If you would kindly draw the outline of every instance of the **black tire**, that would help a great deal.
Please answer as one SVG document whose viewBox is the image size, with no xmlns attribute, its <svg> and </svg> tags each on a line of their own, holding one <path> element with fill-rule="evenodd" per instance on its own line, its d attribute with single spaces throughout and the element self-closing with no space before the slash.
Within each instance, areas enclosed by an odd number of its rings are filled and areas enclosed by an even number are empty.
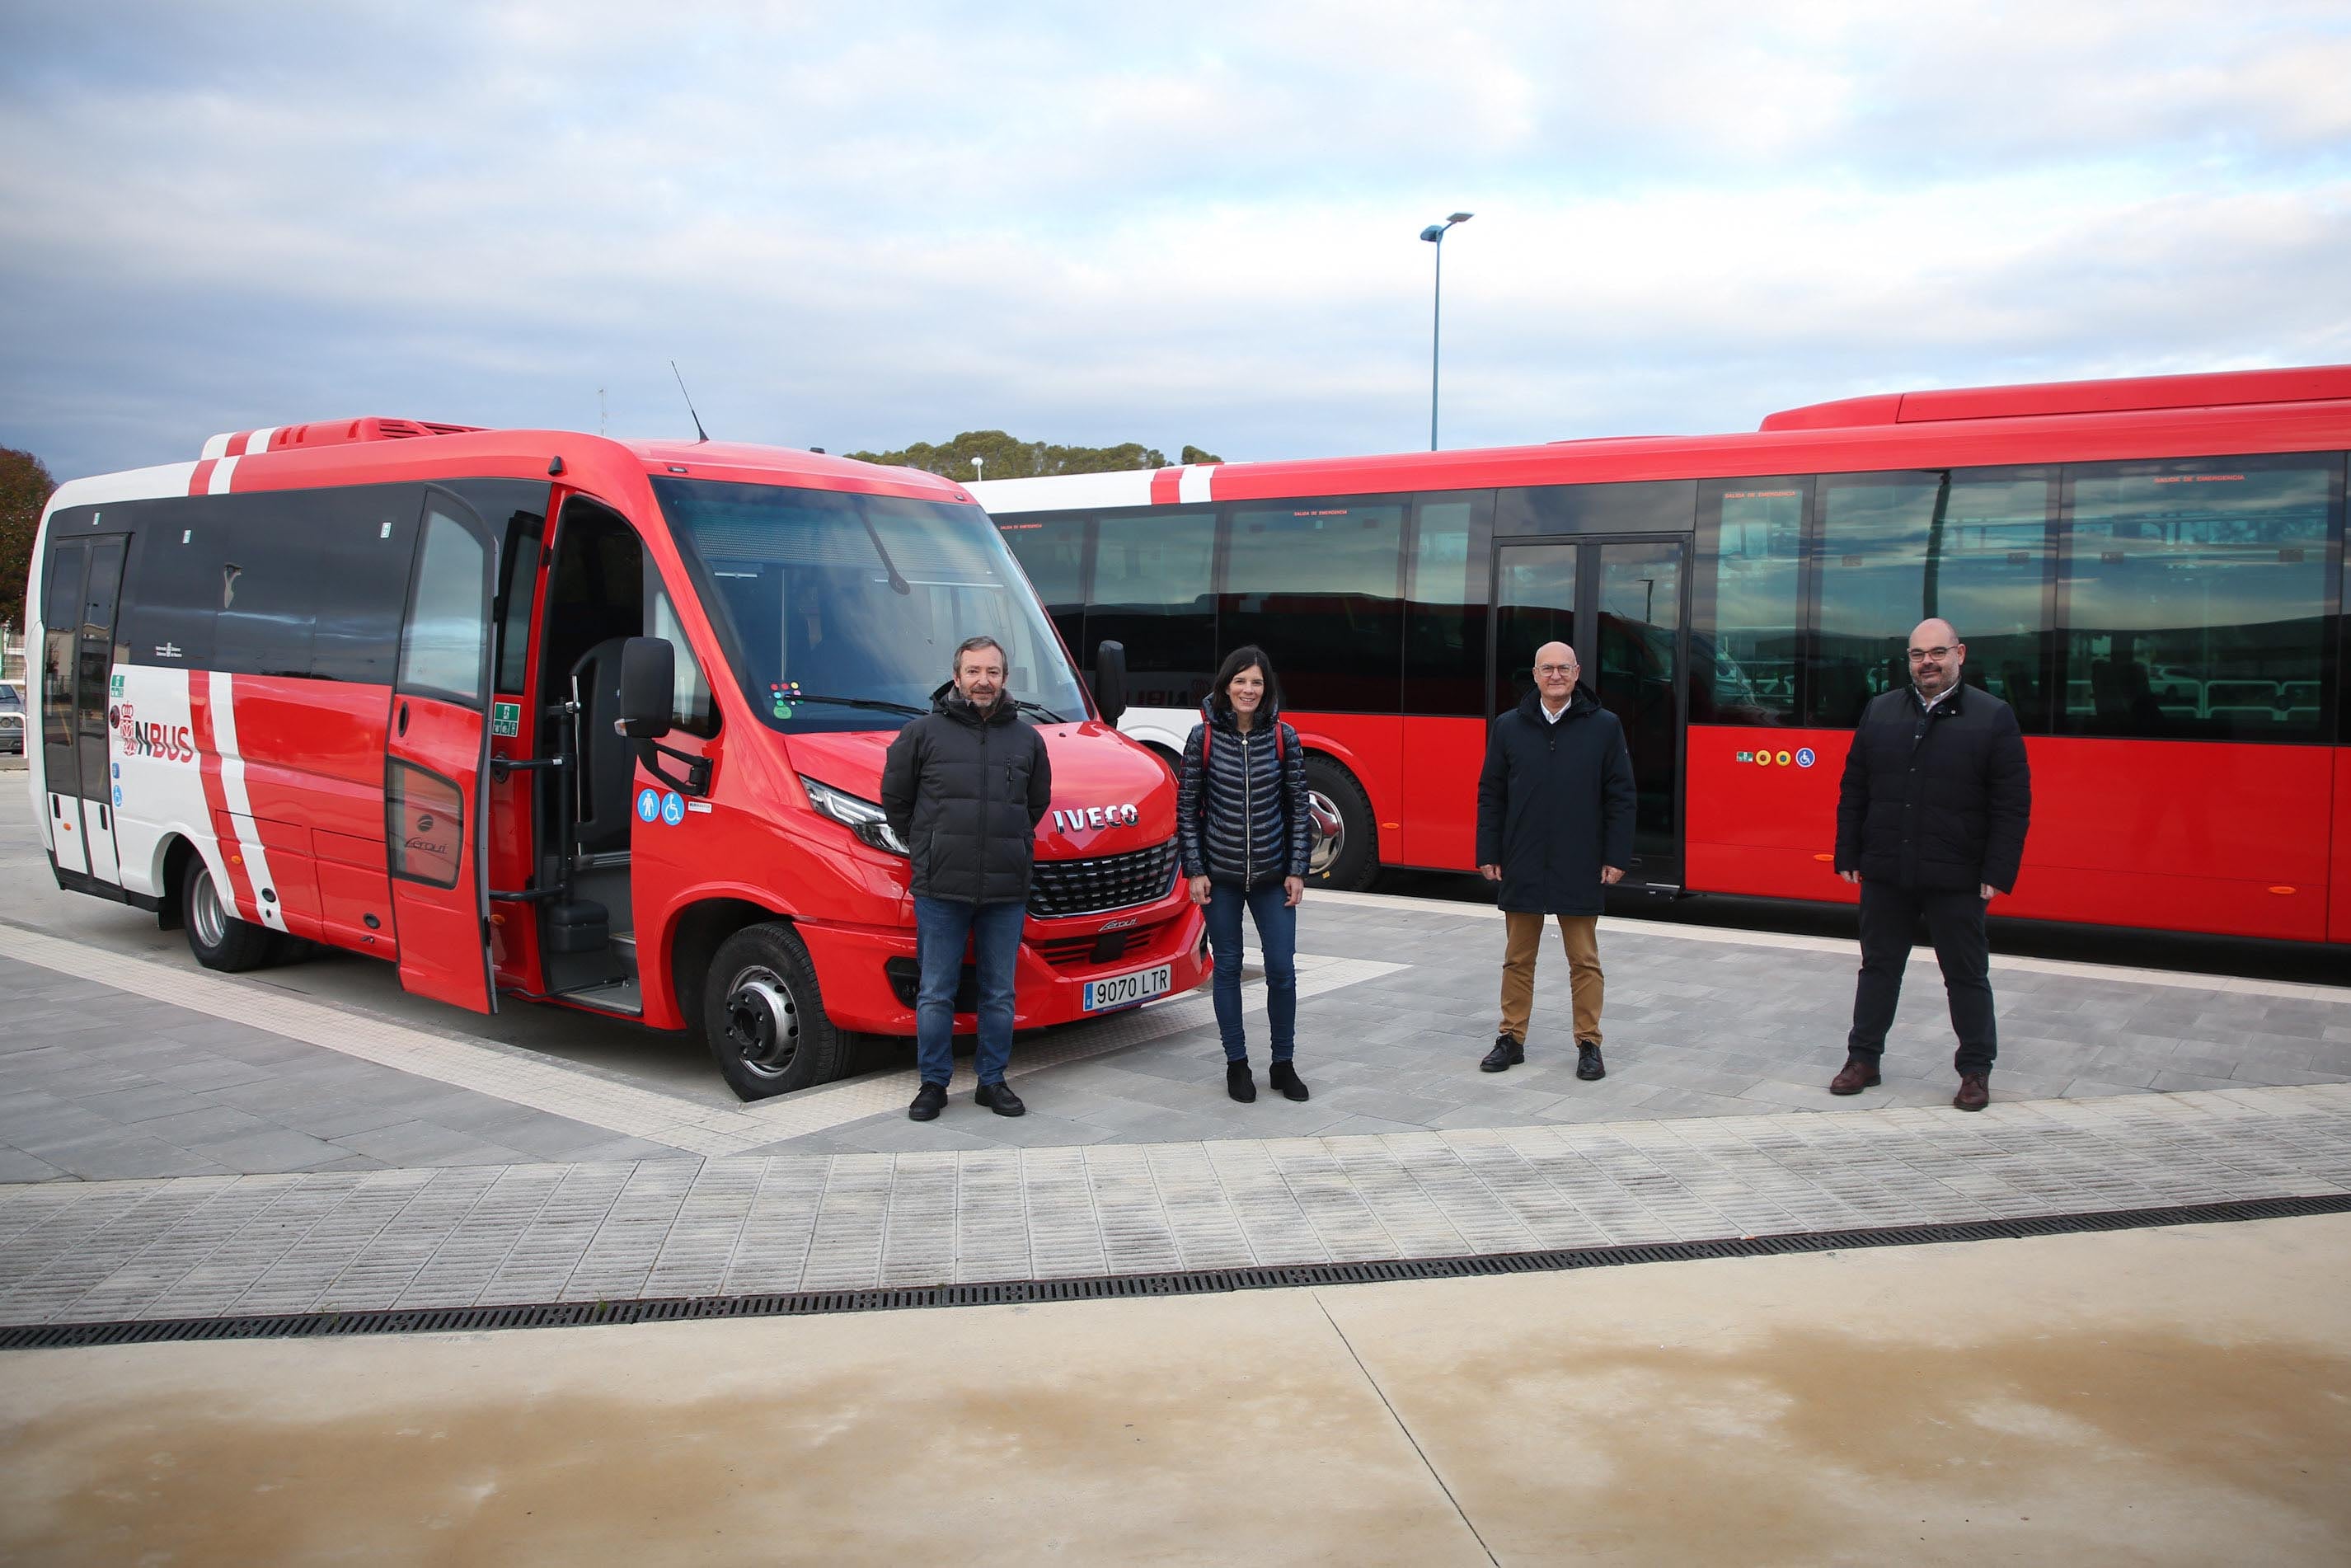
<svg viewBox="0 0 2351 1568">
<path fill-rule="evenodd" d="M 261 967 L 272 961 L 272 949 L 278 933 L 243 920 L 231 913 L 233 905 L 220 896 L 207 866 L 200 855 L 190 856 L 180 899 L 191 952 L 202 966 L 220 972 L 241 972 Z"/>
<path fill-rule="evenodd" d="M 825 1015 L 813 966 L 801 941 L 788 925 L 771 922 L 747 926 L 724 941 L 714 956 L 703 992 L 701 1021 L 705 1039 L 728 1085 L 744 1101 L 755 1101 L 830 1082 L 841 1074 L 848 1041 Z"/>
<path fill-rule="evenodd" d="M 1326 837 L 1318 826 L 1310 861 L 1309 884 L 1357 892 L 1369 884 L 1379 864 L 1376 826 L 1367 796 L 1344 767 L 1323 757 L 1311 756 L 1305 761 L 1306 780 L 1319 820 L 1326 808 L 1340 823 L 1335 838 Z"/>
<path fill-rule="evenodd" d="M 312 942 L 289 933 L 273 932 L 266 963 L 272 967 L 298 963 L 309 957 L 315 950 Z"/>
</svg>

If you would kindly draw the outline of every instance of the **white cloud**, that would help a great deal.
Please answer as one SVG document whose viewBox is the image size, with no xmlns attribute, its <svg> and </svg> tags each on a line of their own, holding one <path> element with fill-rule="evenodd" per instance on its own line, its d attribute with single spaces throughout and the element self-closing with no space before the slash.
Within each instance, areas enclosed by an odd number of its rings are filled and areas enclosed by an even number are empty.
<svg viewBox="0 0 2351 1568">
<path fill-rule="evenodd" d="M 590 426 L 603 385 L 619 431 L 682 423 L 666 360 L 680 359 L 710 422 L 753 437 L 883 446 L 995 423 L 1045 439 L 1196 441 L 1238 457 L 1412 446 L 1425 429 L 1430 249 L 1414 233 L 1452 209 L 1479 214 L 1446 242 L 1447 444 L 1747 424 L 1771 406 L 1888 386 L 2351 358 L 2338 279 L 2351 225 L 2351 28 L 2338 6 L 2146 4 L 1964 7 L 1323 4 L 1131 12 L 701 5 L 670 15 L 596 0 L 394 14 L 102 5 L 70 19 L 18 13 L 0 44 L 1 443 L 34 446 L 66 473 L 165 459 L 214 429 L 362 412 Z"/>
</svg>

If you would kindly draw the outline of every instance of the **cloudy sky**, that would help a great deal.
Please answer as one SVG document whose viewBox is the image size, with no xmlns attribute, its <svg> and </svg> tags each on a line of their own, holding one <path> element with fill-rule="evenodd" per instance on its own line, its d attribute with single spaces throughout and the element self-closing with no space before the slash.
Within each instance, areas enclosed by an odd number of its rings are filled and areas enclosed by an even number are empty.
<svg viewBox="0 0 2351 1568">
<path fill-rule="evenodd" d="M 1236 459 L 1407 449 L 1426 442 L 1432 250 L 1416 232 L 1455 209 L 1478 214 L 1446 241 L 1444 440 L 1448 447 L 1605 434 L 1749 428 L 1773 407 L 1886 389 L 2351 360 L 2351 8 L 2339 0 L 2041 0 L 2024 5 L 1195 2 L 1182 6 L 720 4 L 78 4 L 0 9 L 0 445 L 30 447 L 60 476 L 191 456 L 213 431 L 362 413 L 596 430 L 601 388 L 612 434 L 690 434 L 667 362 L 677 359 L 714 435 L 849 450 L 1002 426 L 1029 440 L 1203 445 Z"/>
</svg>

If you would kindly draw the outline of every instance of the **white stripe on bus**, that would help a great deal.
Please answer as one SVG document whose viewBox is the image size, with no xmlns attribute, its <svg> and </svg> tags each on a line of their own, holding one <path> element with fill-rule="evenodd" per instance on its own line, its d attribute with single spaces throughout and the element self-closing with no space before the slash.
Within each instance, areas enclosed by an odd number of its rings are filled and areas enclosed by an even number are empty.
<svg viewBox="0 0 2351 1568">
<path fill-rule="evenodd" d="M 265 847 L 261 841 L 247 790 L 245 766 L 238 745 L 234 710 L 232 676 L 226 672 L 209 672 L 213 739 L 221 758 L 221 779 L 225 801 L 232 818 L 250 876 L 260 922 L 277 931 L 286 929 L 280 904 L 262 896 L 263 889 L 275 889 Z"/>
</svg>

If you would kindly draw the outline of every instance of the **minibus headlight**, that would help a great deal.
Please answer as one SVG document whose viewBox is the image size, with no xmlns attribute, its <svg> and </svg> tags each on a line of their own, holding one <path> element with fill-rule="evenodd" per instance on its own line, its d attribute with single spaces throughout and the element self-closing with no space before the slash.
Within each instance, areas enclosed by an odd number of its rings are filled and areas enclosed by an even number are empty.
<svg viewBox="0 0 2351 1568">
<path fill-rule="evenodd" d="M 802 775 L 800 779 L 813 809 L 846 825 L 860 840 L 875 848 L 904 856 L 910 856 L 910 849 L 888 824 L 883 807 Z"/>
</svg>

